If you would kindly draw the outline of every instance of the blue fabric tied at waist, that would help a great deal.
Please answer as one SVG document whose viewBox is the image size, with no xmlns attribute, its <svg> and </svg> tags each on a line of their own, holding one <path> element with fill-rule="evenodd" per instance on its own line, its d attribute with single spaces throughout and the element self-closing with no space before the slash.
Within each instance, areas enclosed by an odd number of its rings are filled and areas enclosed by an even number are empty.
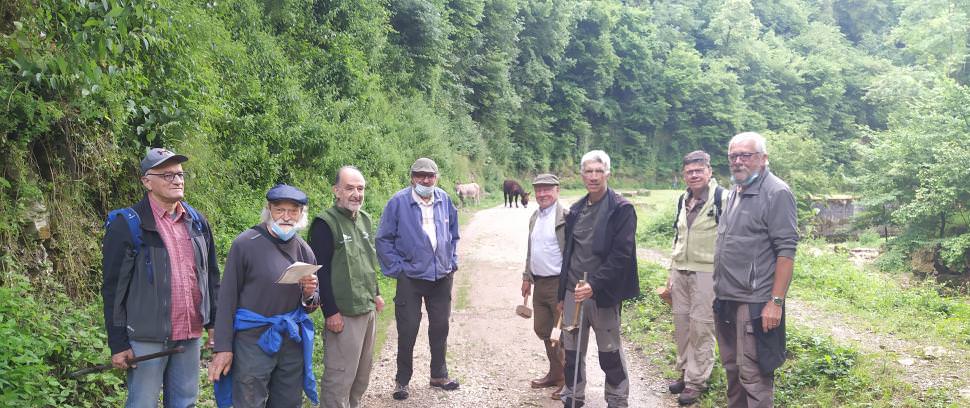
<svg viewBox="0 0 970 408">
<path fill-rule="evenodd" d="M 312 363 L 314 328 L 313 322 L 301 306 L 293 311 L 269 317 L 264 316 L 244 308 L 237 309 L 234 322 L 234 331 L 248 330 L 265 326 L 271 326 L 259 337 L 258 344 L 266 354 L 271 356 L 277 353 L 282 346 L 284 334 L 294 341 L 302 344 L 304 363 L 304 369 L 303 388 L 306 395 L 314 405 L 319 404 L 315 377 L 312 371 Z M 232 371 L 214 383 L 215 396 L 218 407 L 223 408 L 232 406 Z"/>
</svg>

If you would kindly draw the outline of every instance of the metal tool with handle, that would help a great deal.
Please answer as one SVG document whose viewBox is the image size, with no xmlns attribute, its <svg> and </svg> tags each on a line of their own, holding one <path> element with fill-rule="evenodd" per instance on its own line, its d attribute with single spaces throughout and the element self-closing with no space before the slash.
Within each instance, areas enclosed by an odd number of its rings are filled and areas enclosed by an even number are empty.
<svg viewBox="0 0 970 408">
<path fill-rule="evenodd" d="M 132 364 L 157 358 L 176 354 L 185 351 L 185 346 L 179 346 L 159 352 L 136 357 L 127 361 L 129 365 Z M 66 378 L 76 378 L 87 374 L 104 371 L 113 368 L 112 364 L 109 363 L 81 369 L 70 373 L 66 375 Z"/>
<path fill-rule="evenodd" d="M 578 374 L 582 353 L 581 354 L 582 346 L 582 333 L 583 305 L 584 301 L 577 302 L 578 313 L 574 313 L 574 324 L 571 331 L 575 331 L 578 329 L 576 340 L 575 361 L 573 383 L 571 389 L 571 408 L 576 408 L 576 399 L 575 397 L 576 387 L 578 383 Z M 583 279 L 578 282 L 577 286 L 584 286 L 588 277 L 588 273 L 584 271 Z"/>
</svg>

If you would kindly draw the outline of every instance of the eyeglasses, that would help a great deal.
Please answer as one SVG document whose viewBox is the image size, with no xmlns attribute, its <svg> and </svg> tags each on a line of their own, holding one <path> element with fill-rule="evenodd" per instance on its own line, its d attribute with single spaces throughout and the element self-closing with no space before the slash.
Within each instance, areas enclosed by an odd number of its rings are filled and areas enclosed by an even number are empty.
<svg viewBox="0 0 970 408">
<path fill-rule="evenodd" d="M 741 153 L 733 153 L 728 155 L 729 162 L 733 162 L 739 159 L 743 162 L 748 162 L 756 155 L 762 154 L 759 152 L 743 152 Z"/>
<path fill-rule="evenodd" d="M 703 175 L 706 171 L 708 169 L 704 168 L 706 169 L 697 169 L 687 170 L 683 171 L 684 176 L 686 176 Z"/>
<path fill-rule="evenodd" d="M 416 179 L 423 180 L 432 179 L 436 177 L 437 175 L 436 173 L 414 172 L 413 174 L 412 172 L 412 177 Z"/>
<path fill-rule="evenodd" d="M 271 206 L 270 210 L 275 219 L 284 216 L 288 216 L 294 218 L 299 217 L 302 213 L 302 207 L 294 209 L 289 209 L 281 207 Z"/>
<path fill-rule="evenodd" d="M 178 177 L 184 181 L 188 176 L 188 172 L 184 172 L 169 173 L 171 172 L 163 173 L 148 173 L 144 174 L 147 176 L 151 175 L 152 176 L 157 176 L 162 178 L 168 182 L 174 182 L 175 178 Z"/>
</svg>

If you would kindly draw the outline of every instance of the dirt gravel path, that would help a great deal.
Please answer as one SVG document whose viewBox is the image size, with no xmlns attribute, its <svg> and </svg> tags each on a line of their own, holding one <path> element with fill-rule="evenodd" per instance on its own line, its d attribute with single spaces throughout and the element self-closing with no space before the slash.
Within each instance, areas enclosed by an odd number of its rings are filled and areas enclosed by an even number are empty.
<svg viewBox="0 0 970 408">
<path fill-rule="evenodd" d="M 397 334 L 392 322 L 387 339 L 373 370 L 371 383 L 362 403 L 367 407 L 562 407 L 561 402 L 548 398 L 552 389 L 533 390 L 529 386 L 529 380 L 544 375 L 547 367 L 542 344 L 532 331 L 532 321 L 514 315 L 514 306 L 522 302 L 519 292 L 527 242 L 528 219 L 536 208 L 534 202 L 528 209 L 495 207 L 479 211 L 461 231 L 462 237 L 459 246 L 459 270 L 456 276 L 455 300 L 448 342 L 448 364 L 451 375 L 461 381 L 461 390 L 448 392 L 428 387 L 430 356 L 427 339 L 427 319 L 423 319 L 415 350 L 415 370 L 411 383 L 410 398 L 404 402 L 391 399 L 396 363 Z M 647 366 L 640 354 L 627 344 L 626 348 L 631 384 L 629 407 L 676 407 L 673 397 L 661 393 L 666 384 L 656 368 Z M 603 374 L 599 367 L 594 341 L 587 356 L 590 383 L 587 389 L 587 407 L 598 408 L 607 406 L 603 400 Z"/>
</svg>

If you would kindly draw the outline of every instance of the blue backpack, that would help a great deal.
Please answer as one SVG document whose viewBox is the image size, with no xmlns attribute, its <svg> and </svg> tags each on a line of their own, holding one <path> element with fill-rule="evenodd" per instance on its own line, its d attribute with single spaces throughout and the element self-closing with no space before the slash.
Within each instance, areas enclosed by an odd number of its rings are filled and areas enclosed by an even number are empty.
<svg viewBox="0 0 970 408">
<path fill-rule="evenodd" d="M 107 229 L 114 220 L 120 216 L 124 218 L 127 223 L 130 234 L 131 232 L 134 255 L 135 257 L 145 245 L 142 236 L 141 222 L 139 216 L 132 207 L 127 207 L 110 211 L 103 228 Z M 198 212 L 184 201 L 181 202 L 192 221 L 192 228 L 201 234 L 203 231 L 203 224 L 200 216 Z M 153 283 L 154 276 L 152 262 L 150 256 L 150 252 L 146 252 L 146 261 L 149 283 Z"/>
</svg>

